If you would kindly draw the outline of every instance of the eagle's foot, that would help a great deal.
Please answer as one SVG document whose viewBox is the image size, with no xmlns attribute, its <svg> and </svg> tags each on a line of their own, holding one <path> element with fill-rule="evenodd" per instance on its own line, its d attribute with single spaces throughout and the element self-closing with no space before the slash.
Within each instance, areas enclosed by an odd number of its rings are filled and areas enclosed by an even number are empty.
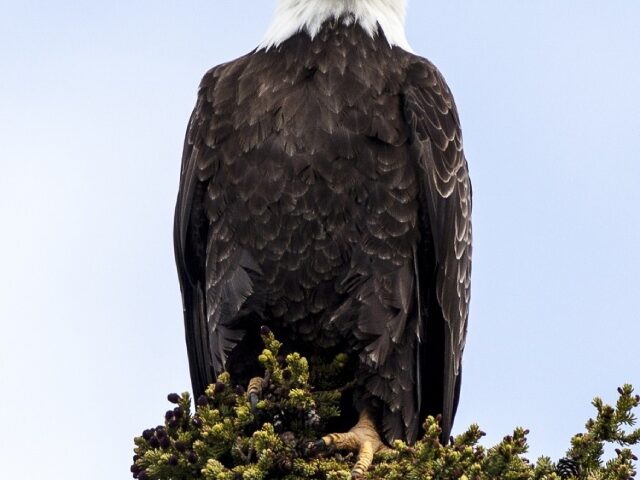
<svg viewBox="0 0 640 480">
<path fill-rule="evenodd" d="M 260 377 L 256 377 L 251 379 L 248 385 L 247 392 L 247 397 L 250 403 L 253 413 L 257 412 L 257 407 L 264 385 L 265 380 Z"/>
<path fill-rule="evenodd" d="M 336 433 L 325 436 L 313 445 L 312 449 L 317 452 L 333 448 L 340 450 L 346 450 L 358 452 L 357 460 L 351 472 L 354 479 L 362 479 L 365 475 L 372 463 L 375 454 L 388 449 L 383 442 L 375 427 L 375 423 L 368 412 L 365 411 L 361 413 L 358 423 L 346 433 Z"/>
</svg>

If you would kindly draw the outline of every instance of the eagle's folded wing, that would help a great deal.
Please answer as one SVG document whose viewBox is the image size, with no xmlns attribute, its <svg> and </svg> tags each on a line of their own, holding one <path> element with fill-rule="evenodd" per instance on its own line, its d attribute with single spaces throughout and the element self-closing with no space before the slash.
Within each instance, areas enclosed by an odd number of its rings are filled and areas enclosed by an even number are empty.
<svg viewBox="0 0 640 480">
<path fill-rule="evenodd" d="M 442 365 L 441 373 L 430 374 L 431 382 L 426 381 L 425 376 L 418 379 L 423 405 L 421 413 L 435 408 L 442 413 L 443 438 L 448 438 L 457 404 L 461 371 L 461 359 L 466 336 L 470 288 L 472 227 L 471 222 L 471 187 L 466 160 L 463 151 L 460 123 L 453 98 L 442 76 L 430 62 L 420 58 L 409 69 L 407 80 L 408 86 L 404 94 L 405 114 L 411 134 L 411 149 L 419 169 L 422 197 L 422 223 L 423 241 L 417 254 L 420 272 L 429 278 L 421 278 L 421 302 L 424 315 L 422 333 L 441 336 L 442 340 L 434 342 L 427 338 L 421 338 L 422 351 L 418 358 L 418 372 L 425 372 L 437 365 Z M 437 390 L 442 391 L 442 397 L 433 393 Z M 432 252 L 424 251 L 427 245 Z M 434 358 L 436 352 L 441 358 Z"/>
</svg>

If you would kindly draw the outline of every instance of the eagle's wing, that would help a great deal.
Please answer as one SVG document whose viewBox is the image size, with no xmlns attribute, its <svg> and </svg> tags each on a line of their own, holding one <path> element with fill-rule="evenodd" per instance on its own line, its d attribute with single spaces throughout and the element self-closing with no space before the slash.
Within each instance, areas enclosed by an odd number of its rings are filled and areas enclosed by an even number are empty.
<svg viewBox="0 0 640 480">
<path fill-rule="evenodd" d="M 471 222 L 471 187 L 466 160 L 463 151 L 460 123 L 452 95 L 442 76 L 430 62 L 420 58 L 409 69 L 404 97 L 405 116 L 409 124 L 412 154 L 418 166 L 421 186 L 421 225 L 422 237 L 416 257 L 420 292 L 421 336 L 418 351 L 418 385 L 421 419 L 425 413 L 442 412 L 443 439 L 448 439 L 457 406 L 461 373 L 461 359 L 466 336 L 470 288 L 472 227 Z"/>
<path fill-rule="evenodd" d="M 217 77 L 215 69 L 207 74 L 201 85 L 197 102 L 190 119 L 185 139 L 181 168 L 179 189 L 174 218 L 174 251 L 182 295 L 186 339 L 192 384 L 195 396 L 202 393 L 208 385 L 215 380 L 215 374 L 211 367 L 208 327 L 207 323 L 206 292 L 204 266 L 206 261 L 207 229 L 203 207 L 203 195 L 206 187 L 202 179 L 202 166 L 207 163 L 206 157 L 211 155 L 210 149 L 207 145 L 205 139 L 212 114 L 212 107 L 206 95 Z"/>
</svg>

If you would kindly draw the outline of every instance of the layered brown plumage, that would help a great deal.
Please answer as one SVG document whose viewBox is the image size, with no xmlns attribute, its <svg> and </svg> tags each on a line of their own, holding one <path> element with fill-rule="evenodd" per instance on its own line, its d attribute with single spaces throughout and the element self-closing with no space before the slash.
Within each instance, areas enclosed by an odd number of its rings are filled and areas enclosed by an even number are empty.
<svg viewBox="0 0 640 480">
<path fill-rule="evenodd" d="M 239 379 L 251 376 L 246 358 L 257 326 L 265 323 L 292 339 L 302 352 L 347 350 L 354 359 L 357 383 L 353 399 L 357 407 L 374 410 L 387 441 L 398 438 L 414 441 L 427 414 L 443 414 L 443 434 L 448 437 L 459 396 L 460 366 L 467 325 L 471 260 L 471 188 L 462 147 L 460 125 L 451 93 L 436 68 L 424 59 L 388 45 L 382 33 L 372 39 L 357 25 L 330 21 L 313 40 L 305 33 L 297 34 L 275 49 L 257 51 L 211 70 L 204 76 L 186 136 L 175 222 L 175 249 L 184 302 L 186 334 L 194 393 L 198 394 L 226 368 Z"/>
</svg>

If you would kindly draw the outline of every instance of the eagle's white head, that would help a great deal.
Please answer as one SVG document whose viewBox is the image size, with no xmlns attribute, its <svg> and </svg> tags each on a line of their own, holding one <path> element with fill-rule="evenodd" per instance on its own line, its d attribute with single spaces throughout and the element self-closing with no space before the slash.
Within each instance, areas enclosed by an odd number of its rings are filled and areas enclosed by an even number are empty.
<svg viewBox="0 0 640 480">
<path fill-rule="evenodd" d="M 267 49 L 278 46 L 292 36 L 301 31 L 305 31 L 313 38 L 319 31 L 323 23 L 329 19 L 342 17 L 347 22 L 357 21 L 373 38 L 378 32 L 378 26 L 382 29 L 387 40 L 391 46 L 396 46 L 411 52 L 406 36 L 404 26 L 407 0 L 278 0 L 275 16 L 263 39 L 258 48 Z"/>
</svg>

